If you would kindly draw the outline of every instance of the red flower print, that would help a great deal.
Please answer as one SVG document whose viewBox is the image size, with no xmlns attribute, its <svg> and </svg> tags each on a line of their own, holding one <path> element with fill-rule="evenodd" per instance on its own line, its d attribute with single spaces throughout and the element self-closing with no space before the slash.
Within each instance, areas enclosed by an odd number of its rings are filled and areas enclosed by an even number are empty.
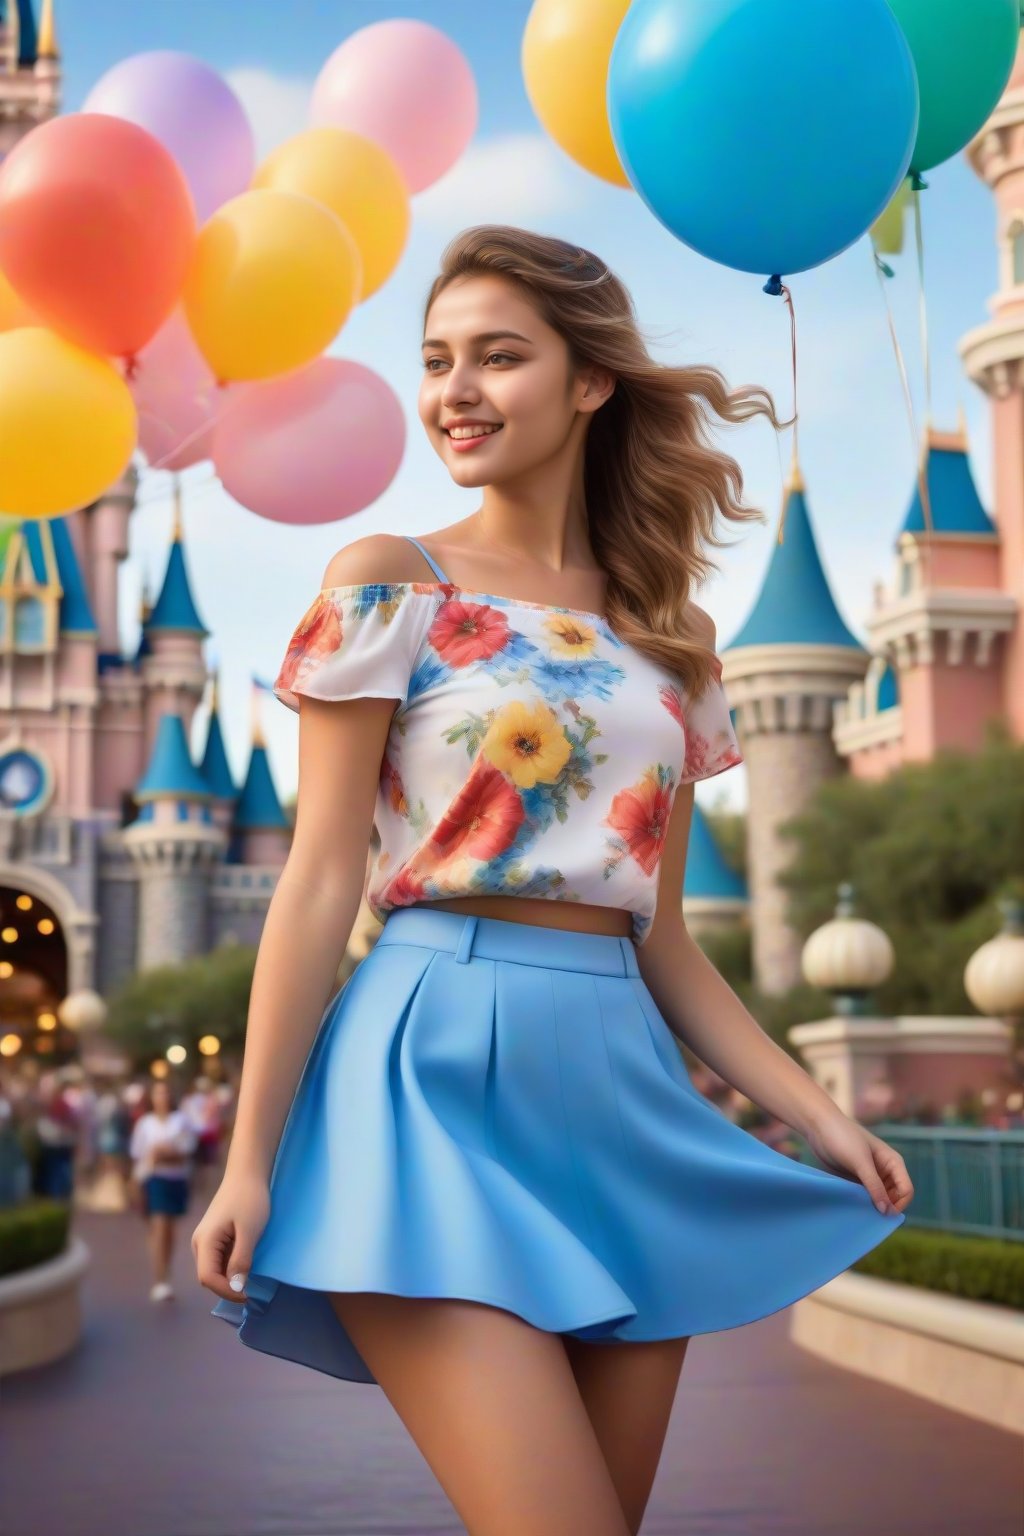
<svg viewBox="0 0 1024 1536">
<path fill-rule="evenodd" d="M 435 828 L 431 838 L 431 845 L 439 861 L 463 855 L 487 862 L 507 849 L 514 840 L 525 815 L 519 794 L 502 772 L 484 758 L 478 758 L 467 780 Z"/>
<path fill-rule="evenodd" d="M 612 827 L 623 839 L 629 852 L 646 875 L 652 875 L 657 868 L 667 831 L 672 799 L 672 786 L 660 784 L 657 770 L 652 768 L 646 771 L 635 785 L 618 792 L 613 799 L 609 813 L 602 824 Z"/>
<path fill-rule="evenodd" d="M 681 727 L 684 727 L 684 720 L 681 694 L 674 688 L 667 684 L 662 684 L 659 688 L 659 697 L 664 706 Z"/>
<path fill-rule="evenodd" d="M 340 615 L 329 593 L 321 591 L 296 628 L 289 643 L 286 655 L 274 684 L 275 688 L 289 690 L 293 688 L 300 673 L 308 667 L 321 661 L 340 648 L 343 636 Z"/>
<path fill-rule="evenodd" d="M 408 865 L 398 870 L 389 882 L 385 883 L 379 891 L 374 891 L 372 902 L 368 891 L 368 899 L 371 905 L 383 910 L 392 906 L 397 907 L 411 904 L 423 899 L 425 894 L 423 882 Z"/>
<path fill-rule="evenodd" d="M 482 660 L 489 660 L 506 645 L 510 632 L 505 615 L 487 604 L 475 604 L 452 598 L 443 603 L 430 628 L 428 640 L 440 657 L 451 667 L 465 667 Z"/>
</svg>

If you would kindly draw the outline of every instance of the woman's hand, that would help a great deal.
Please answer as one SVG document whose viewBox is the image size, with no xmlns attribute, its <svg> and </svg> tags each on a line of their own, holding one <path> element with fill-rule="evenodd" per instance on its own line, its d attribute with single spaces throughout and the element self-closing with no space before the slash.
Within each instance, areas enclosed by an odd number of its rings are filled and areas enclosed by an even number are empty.
<svg viewBox="0 0 1024 1536">
<path fill-rule="evenodd" d="M 268 1220 L 270 1208 L 269 1184 L 266 1179 L 252 1175 L 225 1175 L 205 1214 L 192 1234 L 191 1244 L 200 1283 L 221 1299 L 245 1302 L 244 1283 L 247 1278 L 255 1246 Z M 242 1286 L 235 1290 L 229 1284 L 231 1277 L 241 1275 Z"/>
<path fill-rule="evenodd" d="M 831 1171 L 861 1181 L 868 1190 L 880 1211 L 884 1213 L 903 1211 L 912 1200 L 914 1191 L 904 1160 L 896 1150 L 837 1109 L 833 1113 L 806 1130 L 805 1138 L 821 1163 Z"/>
</svg>

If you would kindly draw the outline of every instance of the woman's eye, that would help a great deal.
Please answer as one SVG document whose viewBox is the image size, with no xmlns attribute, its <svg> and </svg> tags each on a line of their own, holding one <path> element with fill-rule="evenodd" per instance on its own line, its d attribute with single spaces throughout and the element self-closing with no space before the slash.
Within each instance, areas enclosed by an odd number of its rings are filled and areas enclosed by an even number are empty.
<svg viewBox="0 0 1024 1536">
<path fill-rule="evenodd" d="M 512 361 L 516 359 L 510 354 L 496 351 L 488 354 L 483 361 L 487 362 L 496 357 Z M 443 362 L 443 359 L 435 358 L 424 359 L 423 367 L 427 372 L 438 371 L 431 366 L 437 362 Z"/>
</svg>

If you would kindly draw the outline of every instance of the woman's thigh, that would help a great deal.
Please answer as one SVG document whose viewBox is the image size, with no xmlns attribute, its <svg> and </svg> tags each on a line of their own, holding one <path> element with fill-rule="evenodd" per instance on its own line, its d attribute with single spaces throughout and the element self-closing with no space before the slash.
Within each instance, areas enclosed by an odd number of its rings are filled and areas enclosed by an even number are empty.
<svg viewBox="0 0 1024 1536">
<path fill-rule="evenodd" d="M 567 1357 L 632 1533 L 638 1533 L 658 1466 L 689 1338 L 603 1344 L 564 1336 Z"/>
<path fill-rule="evenodd" d="M 561 1336 L 537 1329 L 512 1312 L 475 1302 L 444 1298 L 412 1298 L 372 1292 L 331 1293 L 338 1316 L 472 1536 L 580 1536 L 630 1536 L 609 1470 L 574 1378 Z"/>
</svg>

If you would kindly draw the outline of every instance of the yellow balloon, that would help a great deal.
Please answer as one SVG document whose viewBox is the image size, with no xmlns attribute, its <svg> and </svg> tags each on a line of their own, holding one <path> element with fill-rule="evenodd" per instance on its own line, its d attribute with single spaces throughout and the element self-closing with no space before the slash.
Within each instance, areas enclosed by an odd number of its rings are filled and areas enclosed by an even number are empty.
<svg viewBox="0 0 1024 1536">
<path fill-rule="evenodd" d="M 260 166 L 251 184 L 256 188 L 268 188 L 302 193 L 326 205 L 339 217 L 356 242 L 362 260 L 363 279 L 360 302 L 378 290 L 394 270 L 405 246 L 410 224 L 410 197 L 407 184 L 394 159 L 380 145 L 350 130 L 327 126 L 308 129 L 281 144 Z"/>
<path fill-rule="evenodd" d="M 354 239 L 336 215 L 324 205 L 301 193 L 259 188 L 246 192 L 223 204 L 201 229 L 182 295 L 190 330 L 218 382 L 263 379 L 296 369 L 313 360 L 334 339 L 362 290 L 361 258 Z"/>
<path fill-rule="evenodd" d="M 107 359 L 78 347 L 50 330 L 36 326 L 0 333 L 0 513 L 27 518 L 60 516 L 94 501 L 121 475 L 131 460 L 137 441 L 137 413 L 130 390 L 115 366 Z"/>
<path fill-rule="evenodd" d="M 20 298 L 1 270 L 0 272 L 0 333 L 17 328 L 33 325 L 39 325 L 39 321 Z"/>
<path fill-rule="evenodd" d="M 534 0 L 522 35 L 521 62 L 526 92 L 536 115 L 550 136 L 581 166 L 617 186 L 631 186 L 614 146 L 606 105 L 607 75 L 614 42 L 631 0 Z"/>
</svg>

